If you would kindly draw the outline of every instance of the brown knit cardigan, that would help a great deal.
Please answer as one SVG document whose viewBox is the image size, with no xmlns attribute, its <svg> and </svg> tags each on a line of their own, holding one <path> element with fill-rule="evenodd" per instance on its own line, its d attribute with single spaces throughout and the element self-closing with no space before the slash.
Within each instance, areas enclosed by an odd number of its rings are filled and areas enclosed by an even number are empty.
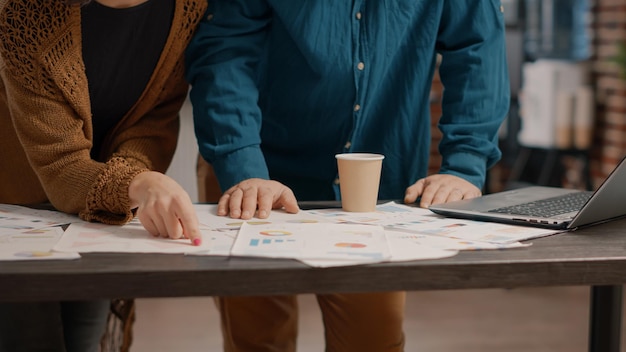
<svg viewBox="0 0 626 352">
<path fill-rule="evenodd" d="M 78 214 L 85 220 L 121 225 L 134 217 L 129 205 L 128 186 L 133 177 L 146 170 L 165 171 L 171 162 L 177 141 L 179 125 L 179 110 L 186 96 L 188 85 L 184 79 L 183 52 L 206 7 L 207 0 L 177 0 L 171 31 L 162 54 L 144 92 L 136 103 L 105 139 L 102 149 L 102 163 L 91 160 L 92 132 L 91 114 L 87 81 L 82 58 L 80 7 L 66 5 L 64 0 L 33 1 L 29 0 L 0 0 L 0 127 L 0 203 L 33 204 L 50 201 L 57 210 Z"/>
<path fill-rule="evenodd" d="M 106 138 L 102 147 L 101 162 L 92 161 L 90 154 L 92 143 L 92 124 L 87 79 L 82 58 L 80 7 L 66 5 L 65 0 L 0 0 L 0 203 L 33 204 L 49 202 L 58 210 L 78 214 L 84 220 L 123 225 L 133 217 L 128 194 L 128 187 L 133 177 L 146 170 L 165 172 L 171 161 L 176 146 L 179 128 L 179 110 L 186 96 L 188 85 L 184 79 L 183 52 L 207 6 L 207 0 L 177 0 L 171 30 L 163 51 L 153 74 L 140 98 Z M 133 301 L 113 301 L 112 310 L 123 323 L 132 319 Z M 125 348 L 131 342 L 126 335 Z M 129 329 L 128 324 L 122 324 L 121 329 Z"/>
</svg>

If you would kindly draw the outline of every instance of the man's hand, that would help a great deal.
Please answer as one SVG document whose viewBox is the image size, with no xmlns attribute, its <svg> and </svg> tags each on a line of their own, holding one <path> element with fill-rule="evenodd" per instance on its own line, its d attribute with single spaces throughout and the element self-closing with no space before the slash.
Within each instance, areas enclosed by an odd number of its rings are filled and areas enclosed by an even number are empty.
<svg viewBox="0 0 626 352">
<path fill-rule="evenodd" d="M 131 182 L 129 188 L 129 194 L 132 209 L 137 207 L 137 216 L 144 227 L 154 236 L 168 237 L 174 239 L 189 238 L 194 245 L 201 245 L 201 236 L 197 216 L 189 196 L 185 190 L 173 179 L 159 172 L 149 171 L 138 174 Z"/>
<path fill-rule="evenodd" d="M 221 197 L 218 203 L 218 215 L 223 216 L 229 215 L 232 218 L 238 218 L 246 220 L 252 218 L 258 210 L 257 218 L 267 218 L 272 209 L 278 209 L 282 208 L 289 213 L 296 213 L 300 210 L 296 199 L 291 189 L 276 181 L 255 178 L 251 178 L 241 182 L 227 190 Z"/>
<path fill-rule="evenodd" d="M 478 188 L 469 182 L 457 176 L 445 174 L 435 174 L 419 180 L 414 184 L 407 188 L 405 195 L 404 202 L 408 204 L 413 203 L 421 196 L 419 206 L 425 208 L 431 205 L 464 199 L 479 197 L 482 193 Z"/>
</svg>

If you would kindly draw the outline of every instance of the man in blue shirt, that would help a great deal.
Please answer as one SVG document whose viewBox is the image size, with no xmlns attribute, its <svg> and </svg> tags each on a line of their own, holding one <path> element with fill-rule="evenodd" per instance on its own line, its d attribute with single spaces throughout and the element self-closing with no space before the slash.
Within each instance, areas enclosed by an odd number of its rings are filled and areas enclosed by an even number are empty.
<svg viewBox="0 0 626 352">
<path fill-rule="evenodd" d="M 319 200 L 340 199 L 335 154 L 347 152 L 367 152 L 385 154 L 378 199 L 402 199 L 410 204 L 420 197 L 420 206 L 480 196 L 487 169 L 500 158 L 496 133 L 509 108 L 509 87 L 505 54 L 503 9 L 499 0 L 355 0 L 346 2 L 333 0 L 302 1 L 284 0 L 214 0 L 187 51 L 187 67 L 200 153 L 213 167 L 223 193 L 218 206 L 218 213 L 236 218 L 266 217 L 272 209 L 281 208 L 291 212 L 299 211 L 296 200 Z M 405 295 L 398 292 L 383 293 L 318 295 L 325 323 L 328 351 L 399 351 L 403 350 L 402 316 Z M 294 297 L 219 298 L 226 351 L 294 351 L 297 319 Z M 442 103 L 443 111 L 439 125 L 443 135 L 439 148 L 443 163 L 438 174 L 427 176 L 430 141 L 429 92 L 439 53 L 441 57 L 439 72 L 445 89 Z"/>
</svg>

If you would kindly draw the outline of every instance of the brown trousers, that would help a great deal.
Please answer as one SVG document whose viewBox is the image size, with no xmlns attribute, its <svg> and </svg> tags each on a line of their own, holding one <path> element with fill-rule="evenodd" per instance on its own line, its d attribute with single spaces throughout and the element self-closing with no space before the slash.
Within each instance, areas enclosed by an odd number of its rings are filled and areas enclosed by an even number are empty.
<svg viewBox="0 0 626 352">
<path fill-rule="evenodd" d="M 316 296 L 322 315 L 327 352 L 399 352 L 404 350 L 404 335 L 402 325 L 404 316 L 405 300 L 405 292 L 385 292 L 381 293 L 320 294 Z M 296 352 L 296 346 L 298 313 L 296 295 L 285 296 L 233 297 L 216 297 L 216 303 L 220 313 L 225 352 Z M 199 198 L 200 202 L 217 202 L 221 194 L 212 166 L 199 157 L 197 167 Z"/>
</svg>

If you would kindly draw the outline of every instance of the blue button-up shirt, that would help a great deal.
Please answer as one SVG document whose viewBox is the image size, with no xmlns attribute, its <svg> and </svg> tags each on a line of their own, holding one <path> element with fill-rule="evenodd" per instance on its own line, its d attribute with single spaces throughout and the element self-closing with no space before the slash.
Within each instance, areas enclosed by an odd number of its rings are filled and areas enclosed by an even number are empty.
<svg viewBox="0 0 626 352">
<path fill-rule="evenodd" d="M 500 0 L 322 0 L 308 1 L 286 0 L 210 0 L 208 11 L 187 51 L 187 77 L 192 85 L 191 98 L 200 152 L 213 166 L 223 190 L 244 179 L 257 177 L 277 179 L 289 185 L 300 200 L 332 198 L 338 194 L 336 187 L 337 172 L 335 154 L 343 152 L 369 152 L 385 154 L 379 199 L 402 199 L 407 186 L 427 175 L 431 124 L 429 96 L 438 53 L 441 54 L 440 75 L 445 88 L 439 125 L 443 135 L 439 148 L 442 158 L 441 173 L 458 175 L 482 189 L 487 169 L 500 158 L 496 134 L 509 106 L 509 88 L 504 39 L 504 20 Z"/>
</svg>

